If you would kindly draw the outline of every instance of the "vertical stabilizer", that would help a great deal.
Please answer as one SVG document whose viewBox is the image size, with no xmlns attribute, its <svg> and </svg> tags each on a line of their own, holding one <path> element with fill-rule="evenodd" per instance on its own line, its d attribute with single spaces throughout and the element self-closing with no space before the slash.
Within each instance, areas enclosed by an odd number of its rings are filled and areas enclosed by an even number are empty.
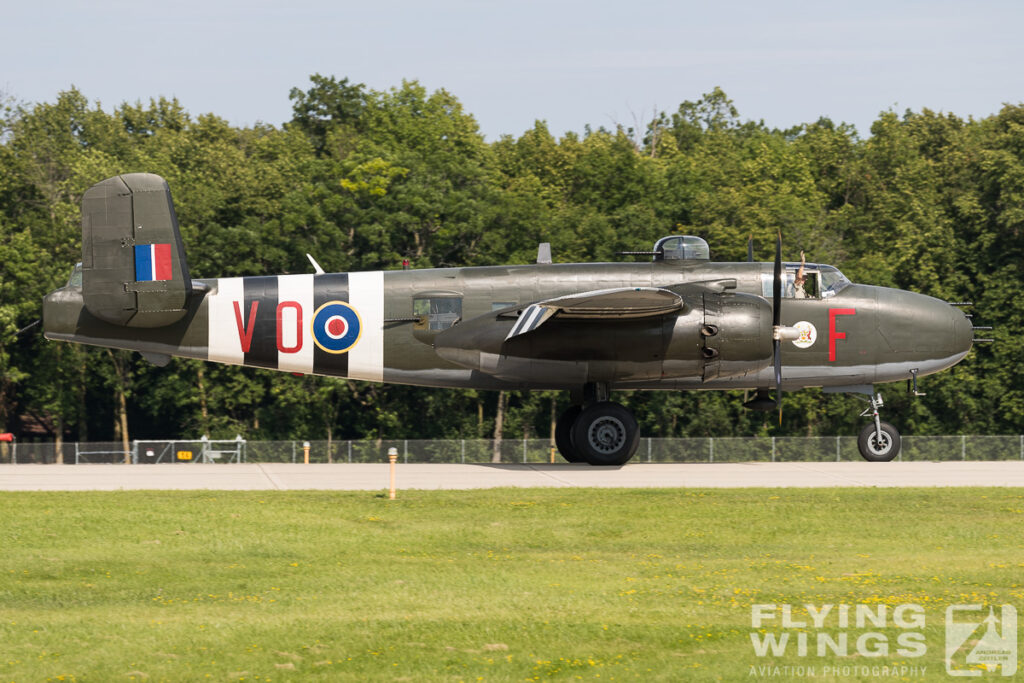
<svg viewBox="0 0 1024 683">
<path fill-rule="evenodd" d="M 131 327 L 159 327 L 173 323 L 184 317 L 192 289 L 188 267 L 168 184 L 158 175 L 137 173 L 113 177 L 95 185 L 86 192 L 82 202 L 83 262 L 83 295 L 85 306 L 92 315 L 109 323 Z"/>
</svg>

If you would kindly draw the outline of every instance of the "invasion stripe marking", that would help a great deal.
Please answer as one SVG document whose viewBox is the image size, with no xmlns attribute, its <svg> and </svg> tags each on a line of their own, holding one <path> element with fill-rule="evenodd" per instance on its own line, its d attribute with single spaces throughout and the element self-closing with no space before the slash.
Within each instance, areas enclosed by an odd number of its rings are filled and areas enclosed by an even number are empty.
<svg viewBox="0 0 1024 683">
<path fill-rule="evenodd" d="M 276 330 L 279 358 L 278 368 L 282 370 L 307 374 L 312 373 L 314 366 L 314 345 L 310 332 L 310 323 L 314 309 L 314 276 L 310 274 L 278 276 L 277 328 Z M 289 306 L 287 302 L 296 302 L 299 307 Z M 297 346 L 298 350 L 294 352 L 284 352 Z"/>
<path fill-rule="evenodd" d="M 531 304 L 522 313 L 506 337 L 506 341 L 518 335 L 532 331 L 538 327 L 554 314 L 554 309 L 550 307 L 536 304 Z"/>
<path fill-rule="evenodd" d="M 249 348 L 245 353 L 245 364 L 265 368 L 278 369 L 277 328 L 278 276 L 257 276 L 243 278 L 244 301 L 241 307 L 245 325 L 254 325 L 254 331 Z M 253 302 L 257 302 L 254 321 L 250 320 Z"/>
<path fill-rule="evenodd" d="M 306 322 L 307 328 L 311 324 L 312 314 L 321 306 L 331 301 L 338 301 L 349 302 L 349 275 L 345 273 L 333 273 L 313 276 L 313 305 L 309 314 L 310 321 Z M 313 373 L 347 377 L 349 370 L 349 353 L 330 354 L 313 344 L 311 338 L 310 342 L 313 347 Z"/>
<path fill-rule="evenodd" d="M 238 333 L 234 308 L 234 304 L 239 303 L 239 309 L 244 297 L 243 278 L 220 278 L 215 283 L 216 291 L 208 297 L 208 360 L 233 364 L 244 364 L 244 355 Z M 248 317 L 248 309 L 242 313 Z"/>
<path fill-rule="evenodd" d="M 378 382 L 383 381 L 383 272 L 370 273 L 270 276 L 218 279 L 215 292 L 208 297 L 208 359 L 212 361 L 255 366 L 294 372 L 324 374 Z M 311 326 L 314 312 L 330 300 L 348 303 L 359 314 L 361 333 L 356 344 L 344 353 L 326 353 L 314 343 Z"/>
<path fill-rule="evenodd" d="M 359 340 L 348 353 L 349 359 L 349 378 L 380 382 L 383 381 L 383 322 L 384 316 L 383 271 L 354 273 L 349 274 L 349 303 L 359 315 L 362 327 Z"/>
</svg>

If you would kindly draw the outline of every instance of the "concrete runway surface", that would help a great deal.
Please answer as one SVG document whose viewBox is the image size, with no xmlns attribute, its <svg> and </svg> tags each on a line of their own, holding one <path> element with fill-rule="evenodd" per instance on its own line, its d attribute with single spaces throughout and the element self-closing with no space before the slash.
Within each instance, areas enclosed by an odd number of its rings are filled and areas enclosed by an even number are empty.
<svg viewBox="0 0 1024 683">
<path fill-rule="evenodd" d="M 817 462 L 690 464 L 632 464 L 611 469 L 569 464 L 397 464 L 397 489 L 477 489 L 501 487 L 737 488 L 834 487 L 942 487 L 955 486 L 1024 487 L 1024 461 L 975 462 Z M 0 491 L 173 490 L 387 490 L 389 481 L 388 464 L 264 464 L 58 465 L 0 465 Z"/>
</svg>

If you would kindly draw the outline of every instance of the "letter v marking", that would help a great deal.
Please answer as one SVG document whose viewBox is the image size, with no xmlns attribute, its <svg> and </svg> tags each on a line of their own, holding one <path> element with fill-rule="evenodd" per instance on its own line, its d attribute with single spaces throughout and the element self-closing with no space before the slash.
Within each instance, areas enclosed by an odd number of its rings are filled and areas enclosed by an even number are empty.
<svg viewBox="0 0 1024 683">
<path fill-rule="evenodd" d="M 248 353 L 250 349 L 259 301 L 253 300 L 250 307 L 248 322 L 243 329 L 243 321 L 240 306 L 238 301 L 233 302 L 235 316 L 242 353 Z"/>
</svg>

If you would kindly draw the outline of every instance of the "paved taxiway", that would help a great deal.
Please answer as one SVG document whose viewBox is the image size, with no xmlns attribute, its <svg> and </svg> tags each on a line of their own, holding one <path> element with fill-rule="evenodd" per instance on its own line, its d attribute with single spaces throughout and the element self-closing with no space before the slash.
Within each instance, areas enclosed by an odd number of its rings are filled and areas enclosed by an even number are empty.
<svg viewBox="0 0 1024 683">
<path fill-rule="evenodd" d="M 961 462 L 903 462 L 881 463 L 855 462 L 816 462 L 697 464 L 632 464 L 618 468 L 596 468 L 583 465 L 503 464 L 398 464 L 397 470 L 398 489 L 476 489 L 500 487 L 627 487 L 633 488 L 838 487 L 934 487 L 957 486 L 1024 487 L 1024 461 Z M 261 464 L 74 465 L 0 465 L 0 491 L 168 490 L 380 490 L 388 488 L 388 464 Z"/>
</svg>

